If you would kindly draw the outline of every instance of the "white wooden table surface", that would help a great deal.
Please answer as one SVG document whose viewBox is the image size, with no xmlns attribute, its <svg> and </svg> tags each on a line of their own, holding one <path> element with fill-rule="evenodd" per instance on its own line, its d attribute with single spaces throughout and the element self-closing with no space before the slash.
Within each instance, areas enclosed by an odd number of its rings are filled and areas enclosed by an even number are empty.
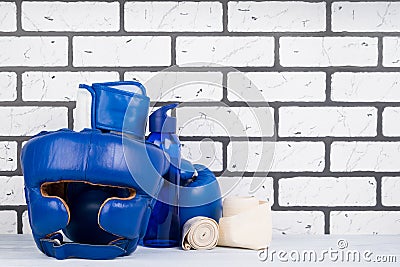
<svg viewBox="0 0 400 267">
<path fill-rule="evenodd" d="M 320 257 L 324 250 L 338 251 L 338 255 L 349 250 L 358 251 L 362 254 L 371 252 L 368 257 L 372 262 L 366 262 L 361 259 L 360 263 L 345 263 L 346 266 L 400 266 L 400 235 L 377 235 L 373 236 L 369 235 L 337 236 L 332 235 L 310 236 L 301 235 L 283 236 L 274 236 L 269 252 L 276 251 L 272 263 L 270 257 L 265 261 L 259 260 L 257 251 L 219 247 L 208 251 L 184 251 L 177 248 L 165 249 L 155 249 L 140 247 L 130 256 L 106 261 L 97 261 L 73 259 L 61 260 L 50 258 L 39 252 L 30 235 L 0 235 L 0 266 L 37 266 L 44 267 L 49 266 L 53 267 L 60 266 L 121 266 L 138 267 L 153 266 L 172 267 L 183 266 L 189 267 L 196 266 L 206 267 L 217 266 L 238 266 L 242 267 L 259 266 L 286 266 L 290 262 L 294 266 L 311 266 L 317 263 L 307 261 L 293 262 L 289 259 L 289 253 L 297 253 L 291 251 L 298 251 L 302 256 L 305 250 L 314 250 Z M 396 263 L 373 263 L 377 256 L 391 256 L 395 257 Z M 339 258 L 336 262 L 330 260 L 326 253 L 325 260 L 316 264 L 320 266 L 344 264 Z M 288 259 L 288 262 L 282 262 L 276 257 L 281 249 L 287 255 L 281 254 L 281 259 Z M 339 249 L 338 240 L 342 240 L 341 245 L 347 244 L 347 248 Z"/>
</svg>

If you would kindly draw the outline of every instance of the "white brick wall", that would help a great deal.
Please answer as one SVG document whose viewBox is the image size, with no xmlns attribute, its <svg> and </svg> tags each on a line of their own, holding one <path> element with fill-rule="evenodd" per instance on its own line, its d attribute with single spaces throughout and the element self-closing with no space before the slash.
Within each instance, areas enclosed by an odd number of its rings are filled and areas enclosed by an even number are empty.
<svg viewBox="0 0 400 267">
<path fill-rule="evenodd" d="M 204 140 L 200 142 L 192 141 L 186 141 L 182 142 L 181 152 L 182 158 L 188 160 L 194 164 L 200 164 L 204 165 L 213 171 L 222 171 L 223 168 L 222 163 L 222 143 L 218 142 L 214 142 L 210 140 Z"/>
<path fill-rule="evenodd" d="M 274 200 L 273 181 L 273 177 L 219 177 L 218 180 L 220 186 L 221 192 L 222 197 L 239 196 L 243 197 L 247 196 L 253 196 L 260 200 L 267 201 L 273 206 Z"/>
<path fill-rule="evenodd" d="M 22 224 L 23 229 L 22 233 L 25 234 L 31 234 L 31 228 L 29 222 L 28 212 L 26 211 L 25 211 L 22 216 L 22 222 L 23 226 Z"/>
<path fill-rule="evenodd" d="M 67 37 L 51 36 L 53 37 L 12 37 L 0 36 L 0 51 L 7 51 L 7 53 L 0 53 L 0 67 L 3 66 L 67 66 Z"/>
<path fill-rule="evenodd" d="M 326 76 L 324 72 L 256 72 L 240 73 L 232 72 L 228 74 L 228 99 L 231 101 L 238 101 L 257 102 L 266 101 L 270 102 L 301 101 L 307 102 L 312 101 L 325 101 L 325 84 Z"/>
<path fill-rule="evenodd" d="M 177 109 L 177 127 L 180 136 L 246 136 L 250 137 L 254 136 L 258 137 L 265 136 L 272 136 L 274 132 L 273 112 L 274 114 L 273 108 L 261 107 L 256 108 L 238 107 L 183 107 Z"/>
<path fill-rule="evenodd" d="M 167 66 L 171 63 L 170 46 L 171 46 L 170 37 L 164 36 L 137 36 L 109 37 L 91 36 L 85 37 L 79 36 L 73 38 L 73 52 L 74 56 L 73 63 L 74 67 L 85 66 L 163 66 Z"/>
<path fill-rule="evenodd" d="M 400 234 L 400 211 L 338 211 L 336 212 L 331 212 L 331 223 L 330 232 L 333 234 Z"/>
<path fill-rule="evenodd" d="M 337 171 L 341 172 L 346 171 L 399 171 L 400 167 L 399 161 L 400 157 L 400 142 L 333 142 L 331 149 L 331 171 Z"/>
<path fill-rule="evenodd" d="M 12 72 L 0 72 L 0 89 L 1 87 L 0 94 L 0 101 L 13 101 L 17 98 L 16 85 L 17 81 L 16 80 L 16 74 Z"/>
<path fill-rule="evenodd" d="M 148 96 L 150 97 L 151 101 L 161 102 L 174 101 L 196 102 L 201 101 L 220 101 L 223 95 L 222 82 L 222 73 L 218 72 L 126 72 L 124 78 L 126 80 L 140 80 L 146 87 Z"/>
<path fill-rule="evenodd" d="M 381 2 L 373 2 L 369 3 L 365 2 L 334 2 L 332 5 L 332 30 L 340 32 L 400 32 L 400 3 L 385 1 Z"/>
<path fill-rule="evenodd" d="M 68 127 L 67 107 L 45 107 L 31 106 L 29 107 L 0 107 L 0 121 L 4 124 L 0 129 L 0 135 L 9 136 L 30 136 L 38 133 L 43 130 L 50 131 Z"/>
<path fill-rule="evenodd" d="M 272 211 L 272 228 L 274 234 L 324 234 L 324 214 L 319 211 Z"/>
<path fill-rule="evenodd" d="M 14 211 L 8 210 L 4 210 L 6 211 L 0 211 L 0 232 L 3 234 L 16 234 L 17 232 L 17 213 Z"/>
<path fill-rule="evenodd" d="M 24 190 L 24 181 L 22 176 L 16 176 L 10 177 L 0 176 L 0 205 L 25 205 Z"/>
<path fill-rule="evenodd" d="M 336 101 L 353 102 L 400 102 L 400 73 L 396 72 L 389 72 L 385 73 L 377 72 L 362 72 L 358 73 L 348 72 L 337 72 L 332 75 L 332 100 Z"/>
<path fill-rule="evenodd" d="M 79 84 L 83 83 L 90 84 L 93 82 L 119 81 L 119 76 L 117 72 L 25 72 L 22 76 L 22 97 L 24 101 L 75 101 Z"/>
<path fill-rule="evenodd" d="M 398 193 L 398 189 L 400 185 L 400 177 L 382 177 L 382 204 L 385 206 L 400 206 L 400 194 Z"/>
<path fill-rule="evenodd" d="M 221 65 L 227 65 L 240 67 L 243 66 L 272 66 L 274 62 L 274 41 L 273 37 L 178 37 L 176 41 L 176 61 L 178 65 L 191 66 L 204 66 L 216 64 Z"/>
<path fill-rule="evenodd" d="M 22 28 L 27 31 L 74 31 L 78 32 L 85 31 L 119 31 L 119 2 L 113 2 L 107 3 L 105 2 L 70 2 L 66 3 L 58 2 L 22 2 Z"/>
<path fill-rule="evenodd" d="M 279 136 L 309 136 L 313 137 L 324 136 L 376 136 L 377 118 L 377 110 L 373 107 L 282 107 L 279 110 L 280 125 L 279 123 Z"/>
<path fill-rule="evenodd" d="M 12 171 L 16 170 L 17 166 L 17 144 L 16 142 L 2 141 L 0 143 L 0 171 Z"/>
<path fill-rule="evenodd" d="M 231 142 L 228 146 L 228 170 L 233 171 L 264 171 L 283 172 L 294 171 L 298 172 L 305 171 L 318 172 L 324 170 L 324 144 L 321 142 L 259 142 Z"/>
<path fill-rule="evenodd" d="M 371 177 L 294 177 L 292 178 L 281 178 L 279 181 L 279 204 L 282 206 L 372 206 L 376 204 L 376 183 L 375 178 Z"/>
<path fill-rule="evenodd" d="M 399 136 L 400 134 L 400 128 L 398 127 L 398 123 L 400 120 L 400 108 L 396 107 L 387 107 L 383 110 L 382 117 L 383 115 L 382 122 L 382 130 L 384 135 L 387 136 Z"/>
<path fill-rule="evenodd" d="M 0 3 L 0 32 L 11 32 L 16 30 L 17 29 L 16 22 L 16 7 L 15 3 L 11 2 L 2 2 L 4 3 Z"/>
<path fill-rule="evenodd" d="M 276 2 L 268 1 L 263 2 L 241 1 L 230 1 L 228 4 L 228 27 L 229 31 L 255 32 L 287 32 L 306 32 L 325 31 L 325 3 L 321 2 L 320 3 L 294 2 Z"/>
<path fill-rule="evenodd" d="M 188 31 L 209 32 L 218 31 L 222 31 L 222 4 L 219 2 L 164 2 L 158 1 L 160 2 L 129 2 L 125 3 L 125 29 L 128 31 L 142 32 L 143 31 L 155 31 L 164 32 L 175 31 L 179 32 Z"/>
<path fill-rule="evenodd" d="M 383 66 L 388 67 L 399 67 L 400 65 L 400 38 L 398 37 L 384 37 L 383 40 Z"/>
<path fill-rule="evenodd" d="M 280 45 L 279 51 L 280 55 L 280 62 L 282 66 L 288 67 L 293 66 L 316 67 L 339 66 L 376 66 L 378 58 L 377 38 L 365 37 L 281 37 L 279 41 Z"/>
</svg>

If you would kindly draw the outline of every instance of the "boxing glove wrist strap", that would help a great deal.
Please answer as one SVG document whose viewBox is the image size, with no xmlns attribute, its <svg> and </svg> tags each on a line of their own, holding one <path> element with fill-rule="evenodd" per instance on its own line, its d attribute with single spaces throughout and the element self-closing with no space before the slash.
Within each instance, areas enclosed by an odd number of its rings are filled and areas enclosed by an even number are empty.
<svg viewBox="0 0 400 267">
<path fill-rule="evenodd" d="M 47 239 L 40 239 L 40 244 L 42 248 L 46 255 L 54 257 L 60 260 L 70 258 L 81 258 L 97 260 L 101 260 L 112 259 L 121 256 L 126 255 L 127 252 L 126 247 L 129 243 L 129 239 L 123 239 L 113 244 L 105 245 L 95 245 L 76 243 L 72 242 L 62 243 L 60 239 L 61 234 L 58 233 Z"/>
</svg>

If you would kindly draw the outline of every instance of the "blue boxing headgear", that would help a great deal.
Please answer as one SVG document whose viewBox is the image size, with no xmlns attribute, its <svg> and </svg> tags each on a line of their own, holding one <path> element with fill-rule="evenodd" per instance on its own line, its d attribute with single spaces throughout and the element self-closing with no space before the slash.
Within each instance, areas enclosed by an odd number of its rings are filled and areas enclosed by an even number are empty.
<svg viewBox="0 0 400 267">
<path fill-rule="evenodd" d="M 143 87 L 141 94 L 130 92 L 123 89 L 127 86 L 138 86 L 138 82 L 117 82 L 85 86 L 93 95 L 92 112 L 92 129 L 86 129 L 80 132 L 64 129 L 53 132 L 43 132 L 33 137 L 22 149 L 21 160 L 25 183 L 25 191 L 30 222 L 34 239 L 39 249 L 47 255 L 62 259 L 69 258 L 108 259 L 129 254 L 135 250 L 139 240 L 144 236 L 150 215 L 155 201 L 148 195 L 157 195 L 163 183 L 162 175 L 166 172 L 169 166 L 168 160 L 161 149 L 144 141 L 144 130 L 149 106 L 149 102 Z M 137 116 L 131 119 L 132 125 L 125 127 L 133 138 L 122 141 L 122 130 L 123 118 L 128 105 L 136 112 L 126 116 Z M 138 168 L 128 168 L 125 153 L 129 153 L 129 161 L 133 160 Z M 146 189 L 141 188 L 138 178 L 148 180 Z M 73 242 L 64 242 L 61 231 Z"/>
</svg>

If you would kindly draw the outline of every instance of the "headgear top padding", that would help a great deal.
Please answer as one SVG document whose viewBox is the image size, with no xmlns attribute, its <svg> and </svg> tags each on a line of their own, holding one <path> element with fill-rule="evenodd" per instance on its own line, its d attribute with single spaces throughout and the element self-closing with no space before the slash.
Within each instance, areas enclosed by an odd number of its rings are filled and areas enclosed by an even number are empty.
<svg viewBox="0 0 400 267">
<path fill-rule="evenodd" d="M 25 190 L 30 222 L 35 241 L 40 250 L 47 255 L 62 259 L 70 257 L 98 259 L 107 259 L 129 254 L 134 251 L 140 238 L 144 235 L 151 210 L 152 199 L 147 193 L 156 194 L 162 185 L 163 180 L 161 175 L 165 173 L 168 167 L 168 161 L 163 152 L 154 145 L 130 139 L 124 141 L 123 147 L 121 135 L 110 133 L 102 133 L 98 130 L 87 129 L 79 132 L 64 129 L 54 132 L 44 132 L 32 138 L 23 148 L 21 157 L 25 183 Z M 129 171 L 124 156 L 124 150 L 129 150 L 132 160 L 132 154 L 139 167 Z M 152 192 L 144 192 L 136 182 L 137 179 L 149 179 L 153 185 Z M 59 230 L 63 230 L 66 235 L 76 243 L 63 243 Z"/>
</svg>

